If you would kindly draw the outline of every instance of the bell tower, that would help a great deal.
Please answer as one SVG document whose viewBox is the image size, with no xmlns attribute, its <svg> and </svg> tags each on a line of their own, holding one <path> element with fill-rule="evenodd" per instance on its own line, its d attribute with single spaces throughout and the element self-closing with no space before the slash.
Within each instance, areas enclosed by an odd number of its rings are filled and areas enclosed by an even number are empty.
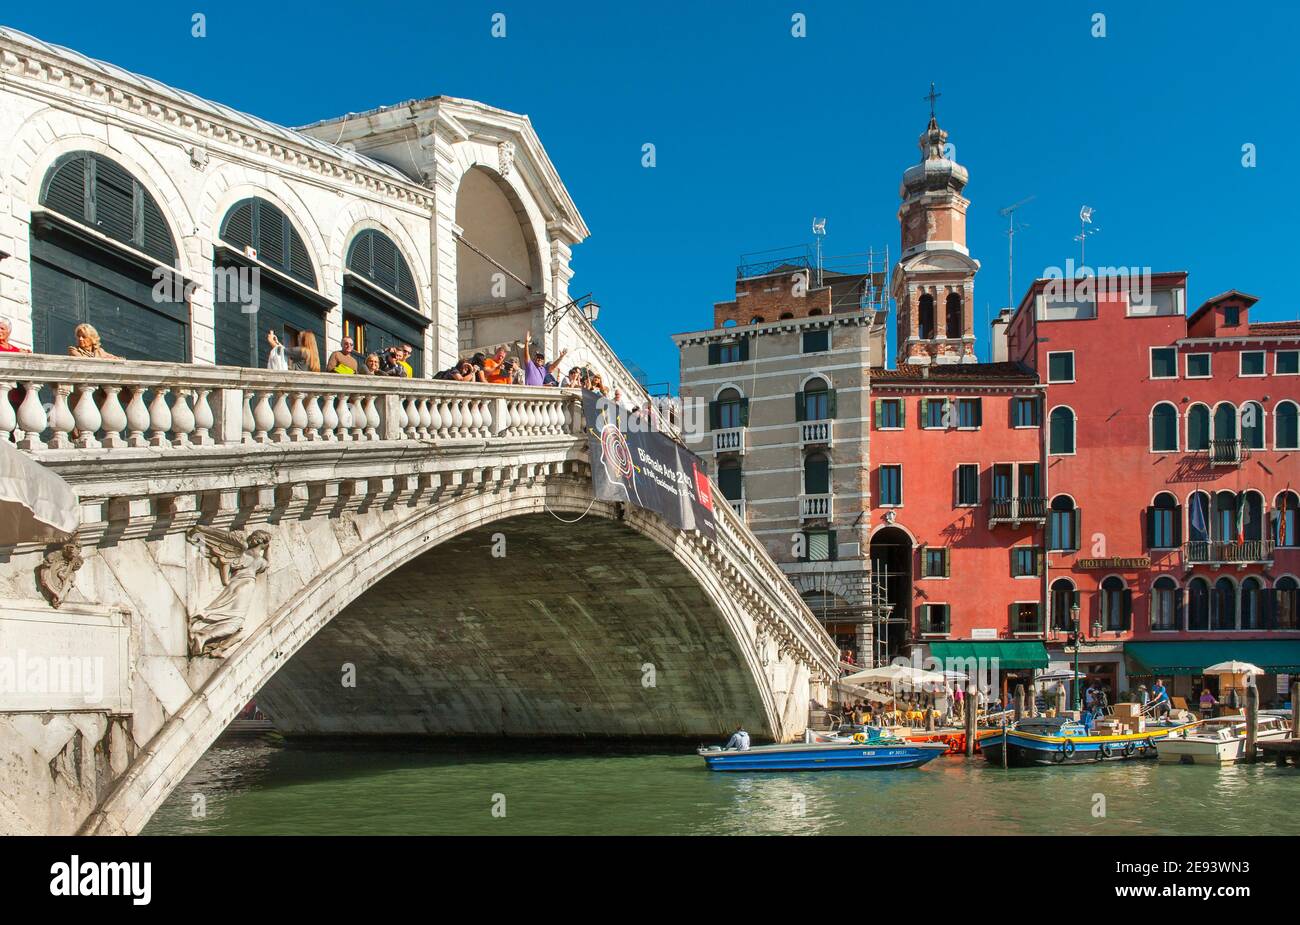
<svg viewBox="0 0 1300 925">
<path fill-rule="evenodd" d="M 920 162 L 905 170 L 900 188 L 901 203 L 898 214 L 902 240 L 901 257 L 894 271 L 893 293 L 897 309 L 897 364 L 976 363 L 973 318 L 973 282 L 980 263 L 970 257 L 966 244 L 966 213 L 969 202 L 962 194 L 968 179 L 968 170 L 957 162 L 946 131 L 939 127 L 934 110 L 935 93 L 933 83 L 928 96 L 932 109 L 927 127 L 919 138 Z"/>
</svg>

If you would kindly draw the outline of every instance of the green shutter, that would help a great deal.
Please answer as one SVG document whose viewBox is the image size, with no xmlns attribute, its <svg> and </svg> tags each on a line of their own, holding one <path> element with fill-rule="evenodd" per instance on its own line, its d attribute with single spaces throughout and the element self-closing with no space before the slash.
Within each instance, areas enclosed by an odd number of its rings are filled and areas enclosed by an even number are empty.
<svg viewBox="0 0 1300 925">
<path fill-rule="evenodd" d="M 899 427 L 906 427 L 906 412 L 907 402 L 900 398 L 897 403 L 899 415 Z"/>
<path fill-rule="evenodd" d="M 923 397 L 920 401 L 920 425 L 923 429 L 929 425 L 928 408 L 929 399 Z"/>
<path fill-rule="evenodd" d="M 708 406 L 709 410 L 709 416 L 710 428 L 715 430 L 720 428 L 720 404 L 717 400 L 709 402 Z"/>
<path fill-rule="evenodd" d="M 1075 507 L 1073 514 L 1073 542 L 1074 550 L 1077 551 L 1081 549 L 1081 508 Z"/>
<path fill-rule="evenodd" d="M 1121 628 L 1126 631 L 1131 628 L 1132 619 L 1132 597 L 1133 593 L 1131 589 L 1125 589 L 1122 594 L 1122 619 Z"/>
<path fill-rule="evenodd" d="M 795 418 L 796 422 L 800 422 L 804 421 L 806 412 L 804 395 L 803 391 L 799 391 L 794 394 L 795 402 Z"/>
<path fill-rule="evenodd" d="M 1045 551 L 1040 547 L 1035 549 L 1035 562 L 1036 574 L 1041 577 L 1045 572 Z"/>
<path fill-rule="evenodd" d="M 87 203 L 88 193 L 87 160 L 85 154 L 78 154 L 69 158 L 54 170 L 47 184 L 44 196 L 41 201 L 45 207 L 82 223 L 87 222 Z"/>
<path fill-rule="evenodd" d="M 883 403 L 881 399 L 876 399 L 874 402 L 874 419 L 877 428 L 880 428 L 881 424 Z"/>
<path fill-rule="evenodd" d="M 829 559 L 836 562 L 838 558 L 838 552 L 837 531 L 831 530 L 828 535 L 829 543 Z"/>
<path fill-rule="evenodd" d="M 720 363 L 720 355 L 721 345 L 716 343 L 708 344 L 708 365 L 716 365 Z"/>
<path fill-rule="evenodd" d="M 919 546 L 920 562 L 920 570 L 922 578 L 931 577 L 928 570 L 928 558 L 927 551 L 928 547 L 924 545 Z"/>
<path fill-rule="evenodd" d="M 943 577 L 951 577 L 951 555 L 950 557 L 951 547 L 944 546 L 942 551 L 943 573 Z"/>
<path fill-rule="evenodd" d="M 749 427 L 749 398 L 745 397 L 740 400 L 739 416 L 741 427 Z"/>
<path fill-rule="evenodd" d="M 827 390 L 827 413 L 829 418 L 835 418 L 837 411 L 837 403 L 836 390 L 832 388 Z"/>
<path fill-rule="evenodd" d="M 743 335 L 739 340 L 739 361 L 747 361 L 750 355 L 749 346 L 749 335 Z"/>
</svg>

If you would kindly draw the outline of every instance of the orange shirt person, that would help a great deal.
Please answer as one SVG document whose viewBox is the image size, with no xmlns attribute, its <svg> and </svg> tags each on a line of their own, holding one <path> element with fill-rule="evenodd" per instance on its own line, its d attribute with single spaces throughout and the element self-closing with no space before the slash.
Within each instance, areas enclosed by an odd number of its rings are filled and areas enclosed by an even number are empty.
<svg viewBox="0 0 1300 925">
<path fill-rule="evenodd" d="M 510 384 L 510 376 L 504 370 L 507 351 L 506 347 L 502 346 L 497 348 L 493 355 L 483 359 L 482 366 L 486 379 L 489 383 Z"/>
</svg>

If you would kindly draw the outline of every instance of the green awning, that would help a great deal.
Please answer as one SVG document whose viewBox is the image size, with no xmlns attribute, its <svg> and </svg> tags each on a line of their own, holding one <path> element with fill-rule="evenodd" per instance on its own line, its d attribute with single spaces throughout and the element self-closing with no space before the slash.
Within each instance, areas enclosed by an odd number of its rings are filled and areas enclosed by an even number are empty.
<svg viewBox="0 0 1300 925">
<path fill-rule="evenodd" d="M 931 656 L 940 661 L 947 667 L 950 659 L 970 659 L 997 660 L 998 670 L 1023 669 L 1041 669 L 1047 667 L 1049 661 L 1045 645 L 1039 641 L 964 641 L 932 642 L 929 647 Z"/>
<path fill-rule="evenodd" d="M 1131 642 L 1124 644 L 1129 673 L 1139 675 L 1199 675 L 1206 667 L 1232 659 L 1252 663 L 1269 673 L 1300 673 L 1300 640 L 1197 640 L 1193 641 L 1163 641 Z"/>
</svg>

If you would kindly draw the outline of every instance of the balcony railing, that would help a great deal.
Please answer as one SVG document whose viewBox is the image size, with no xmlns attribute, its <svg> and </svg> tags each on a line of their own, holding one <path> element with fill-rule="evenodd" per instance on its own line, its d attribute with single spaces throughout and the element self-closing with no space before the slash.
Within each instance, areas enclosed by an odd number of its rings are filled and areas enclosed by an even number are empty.
<svg viewBox="0 0 1300 925">
<path fill-rule="evenodd" d="M 747 522 L 745 499 L 728 499 L 728 503 L 732 509 L 743 522 Z"/>
<path fill-rule="evenodd" d="M 988 501 L 990 514 L 989 521 L 990 527 L 998 523 L 1009 523 L 1014 527 L 1023 522 L 1044 522 L 1047 517 L 1047 499 L 1039 497 L 1014 497 L 1012 498 L 995 498 Z"/>
<path fill-rule="evenodd" d="M 1184 544 L 1183 551 L 1184 563 L 1189 567 L 1195 564 L 1271 564 L 1273 560 L 1273 542 L 1269 540 L 1248 540 L 1243 542 L 1191 541 Z"/>
<path fill-rule="evenodd" d="M 715 453 L 730 452 L 744 454 L 746 450 L 747 436 L 747 428 L 742 427 L 713 430 L 713 449 Z"/>
<path fill-rule="evenodd" d="M 1012 631 L 1014 635 L 1041 635 L 1043 631 L 1043 622 L 1040 615 L 1018 615 L 1012 619 Z"/>
<path fill-rule="evenodd" d="M 1214 439 L 1209 442 L 1209 449 L 1205 451 L 1211 465 L 1220 466 L 1239 466 L 1249 455 L 1249 448 L 1238 438 L 1226 438 L 1224 439 Z"/>
<path fill-rule="evenodd" d="M 812 495 L 801 495 L 800 500 L 800 515 L 802 519 L 831 519 L 833 515 L 833 494 L 814 494 Z"/>
<path fill-rule="evenodd" d="M 807 422 L 803 422 L 800 426 L 800 444 L 804 446 L 811 445 L 831 445 L 833 441 L 833 420 L 827 419 Z"/>
</svg>

